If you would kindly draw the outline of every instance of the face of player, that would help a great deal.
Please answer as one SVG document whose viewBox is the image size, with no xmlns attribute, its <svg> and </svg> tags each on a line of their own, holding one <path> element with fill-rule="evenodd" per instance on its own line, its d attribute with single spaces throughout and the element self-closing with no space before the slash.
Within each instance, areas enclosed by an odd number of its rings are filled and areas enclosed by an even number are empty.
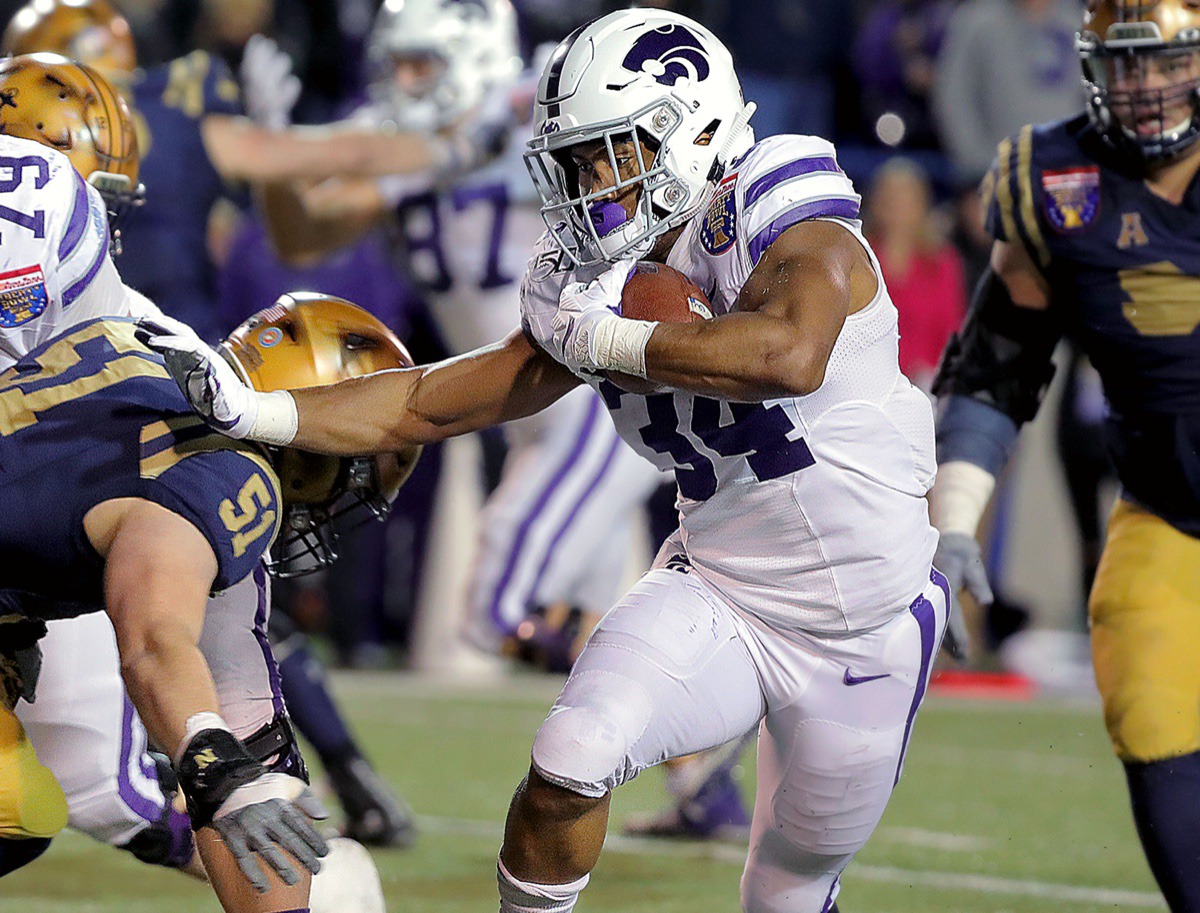
<svg viewBox="0 0 1200 913">
<path fill-rule="evenodd" d="M 418 99 L 425 97 L 433 90 L 447 70 L 447 62 L 444 56 L 433 52 L 401 54 L 393 57 L 393 78 L 396 88 L 403 97 Z"/>
<path fill-rule="evenodd" d="M 1200 52 L 1189 50 L 1180 52 L 1148 54 L 1117 58 L 1108 62 L 1109 87 L 1112 111 L 1126 132 L 1139 138 L 1151 139 L 1177 132 L 1188 126 L 1194 113 L 1193 100 L 1200 74 Z"/>
<path fill-rule="evenodd" d="M 644 143 L 631 137 L 625 141 L 613 141 L 611 157 L 604 141 L 594 141 L 580 144 L 571 148 L 570 157 L 576 170 L 579 190 L 582 195 L 609 192 L 600 197 L 601 201 L 618 203 L 625 210 L 627 218 L 632 219 L 635 214 L 642 184 L 634 179 L 651 168 L 655 153 Z M 618 189 L 617 184 L 635 181 L 624 188 Z"/>
</svg>

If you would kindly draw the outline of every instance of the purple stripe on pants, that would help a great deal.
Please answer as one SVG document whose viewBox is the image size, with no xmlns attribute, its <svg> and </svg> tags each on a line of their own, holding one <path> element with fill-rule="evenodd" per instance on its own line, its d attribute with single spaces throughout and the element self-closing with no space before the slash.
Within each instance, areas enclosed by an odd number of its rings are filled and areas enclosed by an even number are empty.
<svg viewBox="0 0 1200 913">
<path fill-rule="evenodd" d="M 567 457 L 551 477 L 546 487 L 542 490 L 529 513 L 522 519 L 509 552 L 504 569 L 493 593 L 489 613 L 500 629 L 505 629 L 501 608 L 504 593 L 510 585 L 531 526 L 545 508 L 551 497 L 581 455 L 598 417 L 600 406 L 600 397 L 593 397 L 582 427 Z"/>
<path fill-rule="evenodd" d="M 531 599 L 536 592 L 560 541 L 574 522 L 579 512 L 599 486 L 612 464 L 621 441 L 615 438 L 598 471 L 556 531 L 548 545 L 544 556 L 539 566 L 529 590 Z M 582 608 L 596 609 L 597 607 L 586 607 Z"/>
<path fill-rule="evenodd" d="M 135 709 L 125 694 L 122 721 L 120 753 L 117 775 L 119 797 L 132 812 L 148 823 L 157 823 L 161 817 L 166 801 L 156 801 L 140 792 L 135 788 L 130 778 L 130 763 L 138 764 L 144 777 L 153 782 L 157 782 L 157 774 L 153 761 L 139 748 L 140 757 L 134 758 L 133 731 L 135 725 Z"/>
<path fill-rule="evenodd" d="M 267 635 L 268 615 L 268 604 L 266 582 L 266 572 L 260 561 L 253 573 L 257 594 L 257 606 L 253 630 L 261 648 L 267 669 L 275 715 L 279 717 L 284 711 L 284 702 L 279 672 Z"/>
<path fill-rule="evenodd" d="M 906 724 L 902 746 L 894 783 L 898 783 L 916 714 L 922 702 L 925 693 L 936 640 L 936 618 L 933 604 L 922 594 L 909 607 L 918 624 L 921 638 L 921 664 L 912 702 Z"/>
<path fill-rule="evenodd" d="M 821 913 L 828 913 L 833 908 L 834 900 L 840 880 L 840 876 L 834 879 L 824 904 L 821 910 Z"/>
</svg>

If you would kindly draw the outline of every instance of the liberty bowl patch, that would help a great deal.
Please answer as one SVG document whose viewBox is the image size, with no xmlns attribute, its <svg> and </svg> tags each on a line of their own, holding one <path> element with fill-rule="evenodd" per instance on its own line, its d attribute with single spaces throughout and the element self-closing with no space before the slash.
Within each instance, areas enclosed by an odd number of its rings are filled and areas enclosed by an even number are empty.
<svg viewBox="0 0 1200 913">
<path fill-rule="evenodd" d="M 1096 220 L 1100 206 L 1100 171 L 1098 166 L 1085 166 L 1058 170 L 1047 170 L 1042 173 L 1042 182 L 1044 207 L 1048 221 L 1059 232 L 1070 232 L 1086 228 Z"/>
<path fill-rule="evenodd" d="M 43 274 L 40 266 L 35 265 L 24 269 L 0 273 L 0 327 L 7 328 L 15 327 L 30 321 L 43 313 L 48 305 L 48 295 Z"/>
<path fill-rule="evenodd" d="M 736 173 L 722 180 L 718 186 L 706 211 L 704 219 L 700 227 L 700 237 L 703 248 L 710 254 L 722 254 L 730 248 L 736 239 L 736 222 L 735 203 Z"/>
</svg>

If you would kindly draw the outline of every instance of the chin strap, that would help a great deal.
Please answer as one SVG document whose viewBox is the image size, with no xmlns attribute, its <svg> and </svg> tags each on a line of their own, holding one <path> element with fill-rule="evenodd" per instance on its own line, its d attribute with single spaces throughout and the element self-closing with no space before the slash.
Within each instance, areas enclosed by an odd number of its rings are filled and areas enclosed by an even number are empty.
<svg viewBox="0 0 1200 913">
<path fill-rule="evenodd" d="M 709 179 L 713 181 L 719 180 L 732 157 L 740 151 L 749 127 L 749 121 L 757 109 L 756 102 L 747 102 L 734 118 L 727 136 L 714 161 L 713 172 Z M 752 143 L 753 137 L 752 131 L 749 137 Z"/>
</svg>

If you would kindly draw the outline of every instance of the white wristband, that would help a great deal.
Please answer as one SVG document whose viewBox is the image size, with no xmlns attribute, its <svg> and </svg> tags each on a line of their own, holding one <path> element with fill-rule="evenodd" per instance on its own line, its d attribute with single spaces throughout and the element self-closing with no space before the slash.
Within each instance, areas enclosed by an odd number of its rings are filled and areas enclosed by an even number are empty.
<svg viewBox="0 0 1200 913">
<path fill-rule="evenodd" d="M 597 368 L 604 370 L 613 370 L 643 378 L 646 376 L 645 353 L 648 342 L 657 323 L 618 317 L 599 321 L 594 329 L 593 350 Z"/>
<path fill-rule="evenodd" d="M 995 486 L 995 477 L 984 469 L 966 460 L 953 460 L 938 467 L 936 481 L 929 495 L 931 523 L 942 533 L 959 532 L 974 537 L 979 523 Z"/>
<path fill-rule="evenodd" d="M 295 400 L 287 390 L 256 394 L 257 414 L 246 437 L 259 442 L 276 446 L 286 446 L 294 440 L 298 427 L 298 415 Z"/>
<path fill-rule="evenodd" d="M 185 734 L 172 759 L 177 768 L 183 754 L 194 737 L 202 731 L 216 729 L 232 732 L 231 728 L 218 713 L 205 711 L 197 713 L 188 718 L 185 724 Z"/>
</svg>

